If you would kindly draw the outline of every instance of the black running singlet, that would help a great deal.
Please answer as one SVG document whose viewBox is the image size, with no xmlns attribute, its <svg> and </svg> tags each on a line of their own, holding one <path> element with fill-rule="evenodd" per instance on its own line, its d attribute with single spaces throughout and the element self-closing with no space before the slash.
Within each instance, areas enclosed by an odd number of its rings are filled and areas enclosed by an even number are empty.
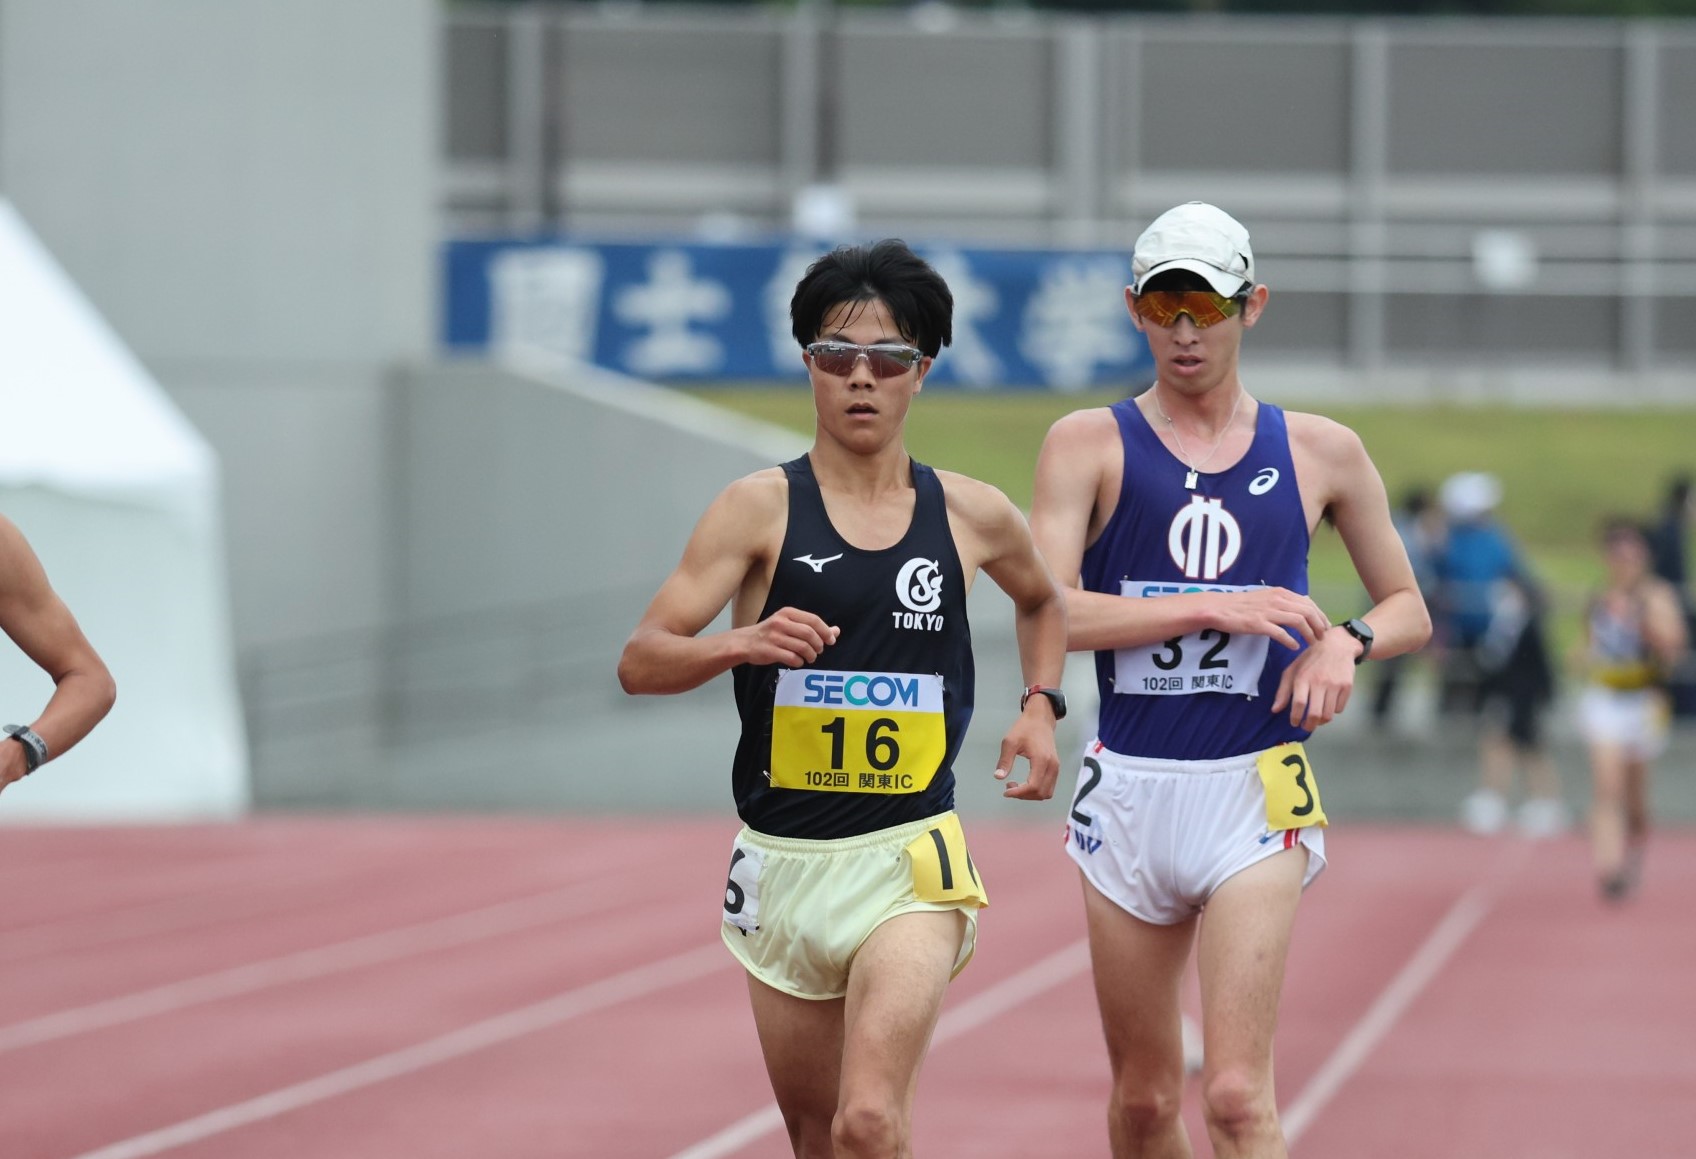
<svg viewBox="0 0 1696 1159">
<path fill-rule="evenodd" d="M 807 457 L 782 464 L 788 480 L 788 526 L 761 619 L 786 606 L 813 612 L 840 629 L 839 638 L 806 667 L 740 665 L 732 671 L 742 730 L 733 767 L 733 790 L 739 815 L 751 829 L 774 836 L 827 839 L 855 836 L 935 815 L 953 808 L 953 765 L 972 712 L 974 673 L 963 571 L 949 527 L 943 487 L 932 468 L 912 462 L 915 503 L 911 524 L 902 540 L 888 549 L 867 552 L 847 544 L 831 524 Z"/>
</svg>

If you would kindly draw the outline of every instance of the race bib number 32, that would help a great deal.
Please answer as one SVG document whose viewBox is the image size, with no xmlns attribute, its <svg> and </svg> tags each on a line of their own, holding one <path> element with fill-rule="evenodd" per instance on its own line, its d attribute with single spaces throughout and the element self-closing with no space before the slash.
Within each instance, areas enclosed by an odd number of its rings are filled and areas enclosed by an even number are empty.
<svg viewBox="0 0 1696 1159">
<path fill-rule="evenodd" d="M 771 783 L 776 787 L 822 791 L 893 794 L 915 793 L 926 789 L 943 762 L 946 750 L 942 679 L 939 675 L 799 669 L 779 671 L 772 718 Z"/>
<path fill-rule="evenodd" d="M 1210 628 L 1153 644 L 1115 650 L 1115 693 L 1159 695 L 1187 695 L 1210 692 L 1256 697 L 1271 638 L 1261 635 L 1229 633 Z M 1252 590 L 1259 585 L 1245 586 L 1192 583 L 1183 584 L 1122 580 L 1121 596 L 1147 598 L 1196 592 L 1236 592 Z"/>
</svg>

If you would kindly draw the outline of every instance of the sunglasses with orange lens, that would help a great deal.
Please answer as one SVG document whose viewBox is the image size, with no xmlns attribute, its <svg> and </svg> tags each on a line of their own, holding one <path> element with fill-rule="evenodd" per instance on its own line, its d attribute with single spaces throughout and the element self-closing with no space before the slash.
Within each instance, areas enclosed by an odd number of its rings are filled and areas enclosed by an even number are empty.
<svg viewBox="0 0 1696 1159">
<path fill-rule="evenodd" d="M 1174 326 L 1180 316 L 1188 314 L 1197 328 L 1206 328 L 1237 316 L 1247 296 L 1230 297 L 1207 291 L 1153 290 L 1134 296 L 1133 309 L 1142 320 L 1164 327 Z"/>
<path fill-rule="evenodd" d="M 861 356 L 867 359 L 869 369 L 874 377 L 881 379 L 897 377 L 913 369 L 924 356 L 922 351 L 914 347 L 897 344 L 861 345 L 838 341 L 820 341 L 806 345 L 805 350 L 819 369 L 831 375 L 849 376 Z"/>
</svg>

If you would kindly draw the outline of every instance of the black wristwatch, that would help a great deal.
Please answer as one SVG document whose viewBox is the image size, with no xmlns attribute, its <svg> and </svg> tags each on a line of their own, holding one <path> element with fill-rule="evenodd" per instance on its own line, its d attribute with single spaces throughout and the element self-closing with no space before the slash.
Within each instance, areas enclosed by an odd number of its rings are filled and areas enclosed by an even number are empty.
<svg viewBox="0 0 1696 1159">
<path fill-rule="evenodd" d="M 1353 618 L 1339 625 L 1362 645 L 1362 650 L 1354 661 L 1357 666 L 1365 661 L 1371 653 L 1374 641 L 1374 632 L 1370 625 L 1358 618 Z"/>
<path fill-rule="evenodd" d="M 48 751 L 44 740 L 28 726 L 14 725 L 4 725 L 4 731 L 10 738 L 20 743 L 24 749 L 26 764 L 26 776 L 34 771 L 48 759 Z"/>
<path fill-rule="evenodd" d="M 1056 721 L 1063 719 L 1067 713 L 1067 706 L 1064 694 L 1059 688 L 1032 685 L 1024 689 L 1020 701 L 1020 711 L 1023 712 L 1029 699 L 1033 695 L 1040 695 L 1049 699 Z"/>
</svg>

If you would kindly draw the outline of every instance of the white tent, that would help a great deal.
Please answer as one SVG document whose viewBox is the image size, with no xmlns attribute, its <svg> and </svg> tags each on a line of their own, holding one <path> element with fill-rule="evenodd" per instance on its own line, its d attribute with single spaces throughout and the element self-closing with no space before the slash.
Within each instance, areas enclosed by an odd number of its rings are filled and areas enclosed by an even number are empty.
<svg viewBox="0 0 1696 1159">
<path fill-rule="evenodd" d="M 78 748 L 0 795 L 0 821 L 166 820 L 227 816 L 242 812 L 248 801 L 247 757 L 233 663 L 218 505 L 218 468 L 213 452 L 6 202 L 0 203 L 0 509 L 30 540 L 54 585 L 116 677 L 119 698 L 113 712 Z M 50 680 L 12 645 L 0 639 L 0 723 L 30 723 L 53 690 Z"/>
</svg>

